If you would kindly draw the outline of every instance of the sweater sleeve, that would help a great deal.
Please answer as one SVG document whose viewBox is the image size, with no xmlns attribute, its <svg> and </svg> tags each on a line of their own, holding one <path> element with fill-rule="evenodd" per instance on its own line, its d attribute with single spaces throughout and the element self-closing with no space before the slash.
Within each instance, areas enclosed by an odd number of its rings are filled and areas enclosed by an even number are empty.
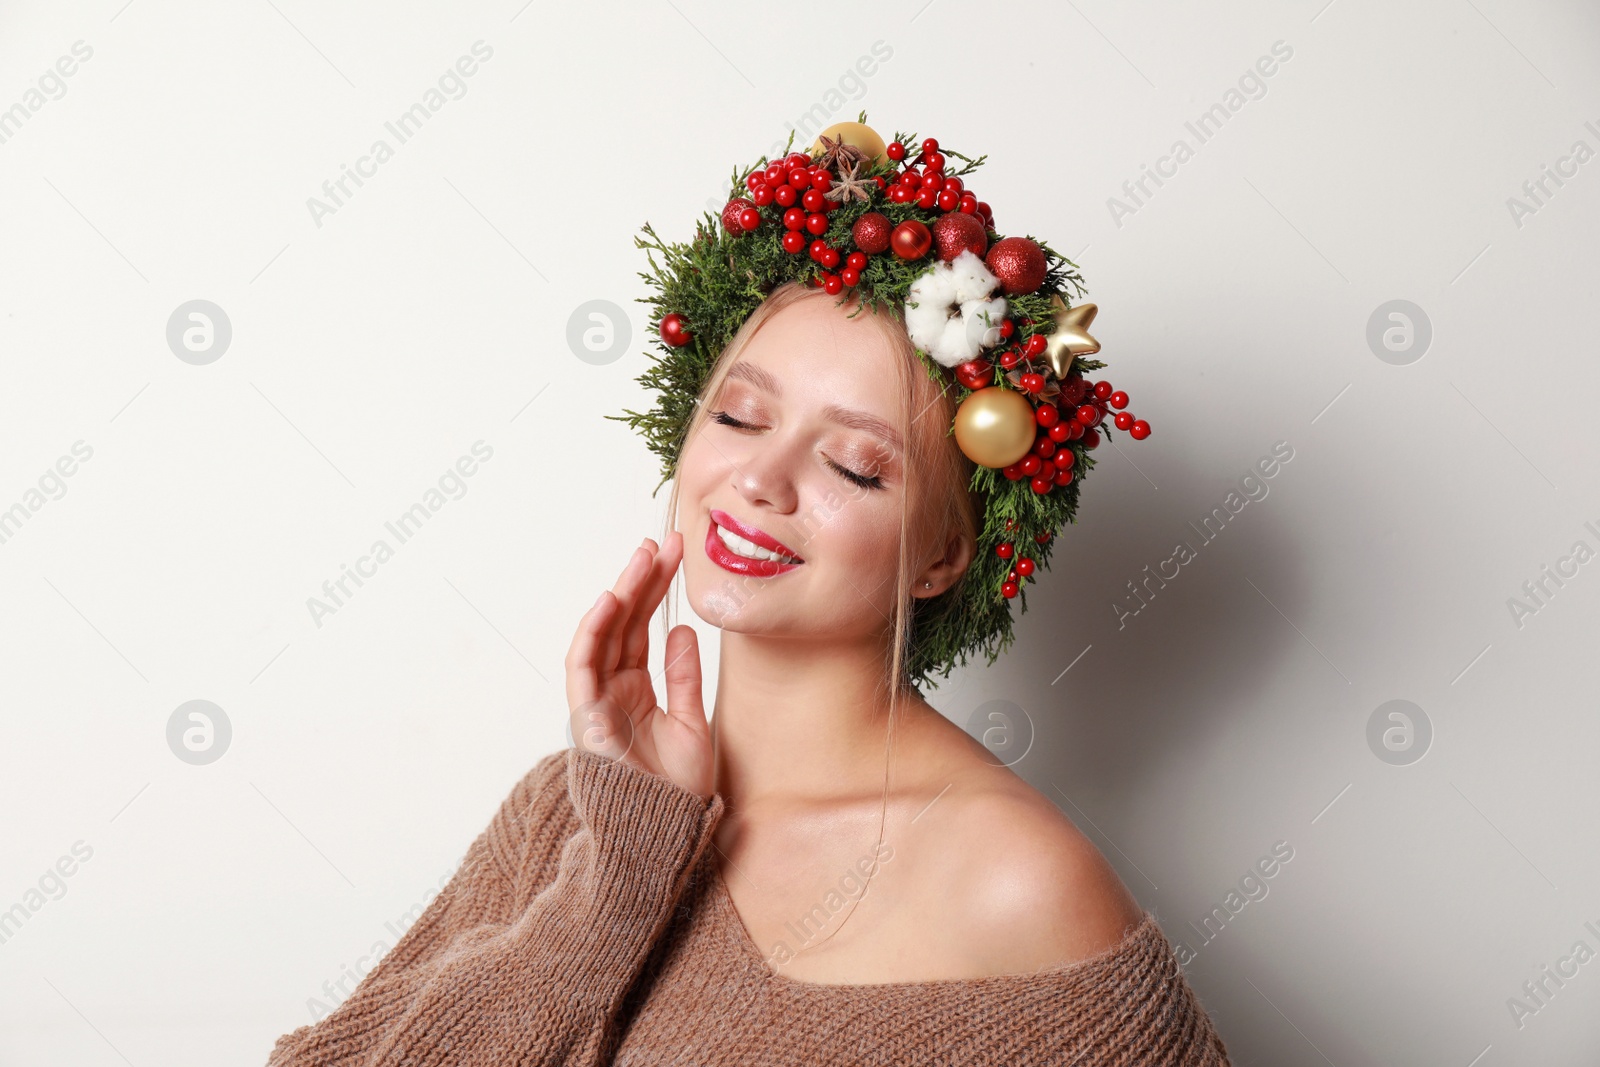
<svg viewBox="0 0 1600 1067">
<path fill-rule="evenodd" d="M 372 1067 L 517 1063 L 523 1067 L 586 1067 L 603 1062 L 617 1042 L 616 1019 L 626 994 L 658 941 L 725 808 L 720 793 L 705 799 L 662 777 L 594 753 L 570 747 L 545 758 L 521 780 L 469 849 L 457 874 L 333 1014 L 278 1038 L 266 1067 Z"/>
</svg>

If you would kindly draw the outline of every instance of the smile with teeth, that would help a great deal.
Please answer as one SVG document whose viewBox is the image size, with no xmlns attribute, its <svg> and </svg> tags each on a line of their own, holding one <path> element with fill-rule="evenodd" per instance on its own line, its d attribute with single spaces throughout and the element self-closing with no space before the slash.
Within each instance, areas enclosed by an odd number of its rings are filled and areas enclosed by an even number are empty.
<svg viewBox="0 0 1600 1067">
<path fill-rule="evenodd" d="M 749 577 L 774 578 L 795 570 L 805 562 L 790 547 L 756 526 L 750 525 L 717 508 L 710 508 L 703 549 L 710 560 L 725 571 Z"/>
<path fill-rule="evenodd" d="M 728 549 L 735 554 L 748 559 L 788 563 L 797 563 L 802 562 L 795 557 L 785 555 L 759 546 L 747 539 L 713 522 L 713 526 L 717 536 Z"/>
</svg>

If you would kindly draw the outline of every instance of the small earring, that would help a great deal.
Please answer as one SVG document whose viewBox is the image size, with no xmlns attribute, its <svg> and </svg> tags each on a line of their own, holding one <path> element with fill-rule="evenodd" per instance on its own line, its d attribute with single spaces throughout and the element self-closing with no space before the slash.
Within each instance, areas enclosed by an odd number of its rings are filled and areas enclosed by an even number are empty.
<svg viewBox="0 0 1600 1067">
<path fill-rule="evenodd" d="M 924 583 L 924 587 L 927 588 L 931 588 L 931 582 L 925 581 Z"/>
</svg>

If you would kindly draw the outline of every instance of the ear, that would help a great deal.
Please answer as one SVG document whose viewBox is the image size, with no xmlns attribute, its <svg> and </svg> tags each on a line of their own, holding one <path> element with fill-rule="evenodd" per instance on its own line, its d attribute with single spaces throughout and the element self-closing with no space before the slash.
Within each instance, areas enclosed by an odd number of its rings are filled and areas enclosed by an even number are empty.
<svg viewBox="0 0 1600 1067">
<path fill-rule="evenodd" d="M 927 598 L 940 595 L 956 583 L 968 568 L 974 556 L 975 546 L 970 539 L 957 535 L 949 538 L 940 557 L 914 576 L 912 595 L 918 598 Z"/>
</svg>

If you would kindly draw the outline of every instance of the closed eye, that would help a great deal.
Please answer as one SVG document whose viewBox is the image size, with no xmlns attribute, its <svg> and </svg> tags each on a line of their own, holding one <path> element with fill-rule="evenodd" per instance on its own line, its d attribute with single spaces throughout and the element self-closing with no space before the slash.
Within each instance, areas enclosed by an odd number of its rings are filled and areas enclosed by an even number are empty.
<svg viewBox="0 0 1600 1067">
<path fill-rule="evenodd" d="M 864 475 L 839 465 L 830 459 L 826 459 L 827 465 L 841 476 L 858 487 L 873 489 L 883 489 L 884 485 L 882 477 L 877 475 Z M 712 412 L 712 419 L 719 424 L 738 429 L 757 429 L 734 418 L 725 411 L 719 410 Z"/>
<path fill-rule="evenodd" d="M 841 466 L 830 459 L 826 461 L 830 467 L 854 484 L 861 487 L 872 489 L 883 489 L 883 479 L 879 476 L 864 476 Z"/>
</svg>

